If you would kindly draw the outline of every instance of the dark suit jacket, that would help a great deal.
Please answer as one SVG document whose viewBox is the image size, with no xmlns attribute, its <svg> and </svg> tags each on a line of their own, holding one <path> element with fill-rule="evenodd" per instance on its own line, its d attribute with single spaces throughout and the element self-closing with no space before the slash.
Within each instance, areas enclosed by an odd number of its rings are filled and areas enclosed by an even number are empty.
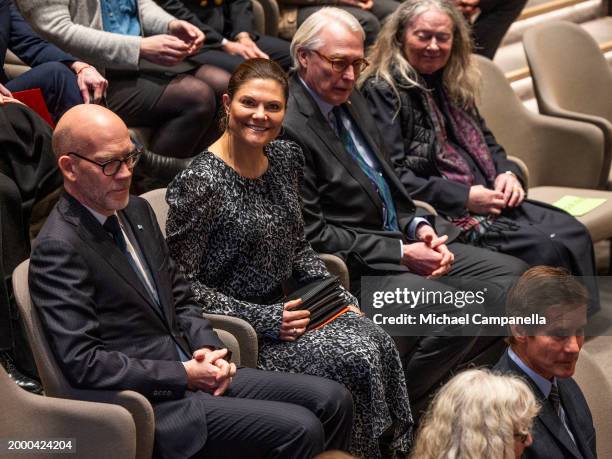
<svg viewBox="0 0 612 459">
<path fill-rule="evenodd" d="M 219 45 L 224 37 L 234 38 L 239 32 L 248 32 L 255 40 L 259 35 L 254 31 L 254 18 L 251 0 L 223 0 L 221 4 L 217 5 L 214 0 L 208 0 L 207 6 L 202 6 L 199 0 L 155 0 L 161 7 L 174 16 L 192 23 L 203 30 L 206 35 L 205 46 L 214 45 Z"/>
<path fill-rule="evenodd" d="M 45 41 L 37 35 L 23 18 L 11 0 L 0 0 L 0 83 L 5 83 L 8 79 L 3 69 L 6 52 L 9 49 L 28 65 L 32 67 L 48 62 L 73 62 L 77 60 L 74 57 L 64 52 L 55 46 Z"/>
<path fill-rule="evenodd" d="M 554 411 L 550 403 L 545 400 L 542 393 L 537 386 L 505 352 L 493 369 L 505 373 L 512 373 L 523 377 L 543 407 L 535 421 L 532 433 L 534 443 L 526 449 L 522 457 L 526 459 L 596 459 L 596 436 L 590 410 L 584 397 L 577 383 L 571 378 L 556 378 L 562 405 L 567 417 L 568 423 L 577 444 L 574 444 L 558 416 Z"/>
<path fill-rule="evenodd" d="M 421 209 L 417 210 L 405 189 L 389 165 L 376 124 L 369 113 L 364 98 L 355 90 L 345 105 L 378 159 L 394 198 L 401 232 L 390 232 L 383 229 L 383 206 L 379 195 L 367 176 L 346 151 L 340 140 L 320 111 L 315 101 L 296 75 L 291 78 L 288 106 L 284 124 L 287 137 L 295 141 L 302 147 L 305 159 L 304 181 L 302 186 L 303 208 L 306 235 L 316 251 L 337 254 L 346 261 L 351 271 L 363 272 L 368 269 L 398 271 L 407 271 L 406 267 L 400 264 L 400 239 L 406 240 L 405 236 L 409 224 L 416 215 L 425 216 Z M 431 216 L 426 216 L 441 234 L 457 235 L 457 231 L 447 223 Z"/>
<path fill-rule="evenodd" d="M 156 421 L 156 446 L 164 457 L 190 457 L 202 448 L 207 435 L 204 399 L 194 392 L 187 391 L 187 376 L 178 354 L 177 344 L 189 355 L 196 349 L 206 346 L 225 347 L 202 315 L 201 307 L 194 301 L 190 288 L 172 260 L 151 208 L 142 198 L 131 197 L 128 207 L 121 212 L 133 232 L 154 280 L 161 305 L 161 310 L 146 291 L 124 255 L 93 215 L 71 196 L 65 194 L 51 213 L 33 247 L 30 269 L 30 291 L 43 323 L 53 352 L 70 383 L 77 387 L 114 390 L 129 389 L 142 393 L 153 403 Z"/>
</svg>

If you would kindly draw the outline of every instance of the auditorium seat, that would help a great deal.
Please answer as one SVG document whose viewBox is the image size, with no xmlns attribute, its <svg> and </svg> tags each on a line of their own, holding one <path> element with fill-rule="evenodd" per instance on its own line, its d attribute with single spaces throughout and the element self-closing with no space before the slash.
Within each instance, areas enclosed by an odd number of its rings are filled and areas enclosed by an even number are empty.
<svg viewBox="0 0 612 459">
<path fill-rule="evenodd" d="M 0 431 L 2 436 L 3 448 L 0 456 L 28 459 L 41 458 L 57 458 L 72 457 L 94 459 L 133 459 L 136 451 L 136 429 L 131 415 L 125 408 L 110 404 L 61 399 L 32 394 L 21 389 L 8 376 L 4 368 L 0 365 L 0 404 L 2 411 L 0 418 Z M 38 441 L 38 447 L 43 449 L 35 449 L 32 442 L 32 449 L 28 450 L 29 446 L 26 442 L 23 449 L 8 451 L 8 439 L 13 440 Z M 48 446 L 55 446 L 60 449 L 46 449 L 47 445 L 39 440 L 58 440 L 54 442 L 49 442 Z M 66 447 L 66 441 L 71 441 L 70 447 Z"/>
<path fill-rule="evenodd" d="M 612 72 L 596 41 L 581 26 L 568 22 L 552 22 L 530 29 L 525 33 L 523 43 L 534 84 L 534 88 L 539 107 L 541 113 L 553 116 L 586 122 L 598 127 L 604 135 L 604 157 L 597 188 L 607 188 L 610 181 L 609 176 L 612 157 L 612 100 L 610 93 L 612 86 Z"/>
<path fill-rule="evenodd" d="M 600 172 L 606 165 L 607 156 L 604 152 L 604 140 L 601 130 L 590 124 L 573 120 L 546 116 L 531 112 L 523 105 L 513 91 L 500 69 L 493 62 L 478 56 L 474 56 L 482 73 L 482 85 L 478 106 L 481 114 L 499 142 L 505 149 L 508 154 L 520 158 L 525 164 L 529 172 L 528 197 L 551 204 L 565 195 L 584 197 L 605 198 L 606 202 L 585 215 L 578 218 L 588 229 L 594 243 L 612 238 L 612 192 L 595 189 L 600 183 Z"/>
</svg>

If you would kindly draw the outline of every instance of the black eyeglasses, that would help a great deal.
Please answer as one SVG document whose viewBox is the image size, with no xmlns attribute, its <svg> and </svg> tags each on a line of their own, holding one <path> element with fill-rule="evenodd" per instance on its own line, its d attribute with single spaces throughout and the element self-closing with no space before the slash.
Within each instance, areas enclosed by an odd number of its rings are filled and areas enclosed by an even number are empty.
<svg viewBox="0 0 612 459">
<path fill-rule="evenodd" d="M 354 73 L 356 77 L 360 75 L 369 65 L 369 62 L 364 58 L 360 58 L 350 62 L 344 59 L 338 58 L 336 59 L 330 58 L 315 50 L 311 50 L 315 53 L 320 57 L 330 63 L 333 70 L 339 73 L 343 73 L 349 66 L 352 66 Z"/>
<path fill-rule="evenodd" d="M 69 152 L 68 155 L 72 155 L 89 162 L 95 164 L 101 168 L 104 175 L 109 176 L 113 176 L 119 172 L 124 162 L 130 171 L 132 170 L 140 158 L 143 152 L 142 147 L 136 145 L 135 149 L 122 159 L 114 159 L 101 163 L 95 161 L 85 157 L 75 152 Z"/>
</svg>

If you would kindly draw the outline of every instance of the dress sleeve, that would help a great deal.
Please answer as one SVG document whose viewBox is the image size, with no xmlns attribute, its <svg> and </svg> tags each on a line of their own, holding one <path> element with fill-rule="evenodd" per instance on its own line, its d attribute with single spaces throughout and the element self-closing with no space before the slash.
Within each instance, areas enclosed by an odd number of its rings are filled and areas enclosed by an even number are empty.
<svg viewBox="0 0 612 459">
<path fill-rule="evenodd" d="M 205 284 L 207 266 L 203 262 L 208 249 L 208 238 L 216 212 L 223 212 L 222 206 L 224 202 L 223 198 L 216 199 L 215 185 L 220 186 L 212 175 L 197 173 L 191 168 L 178 175 L 168 188 L 166 199 L 170 205 L 167 224 L 167 240 L 171 255 L 184 273 L 192 288 L 196 299 L 202 306 L 204 312 L 238 317 L 250 323 L 258 335 L 274 338 L 279 338 L 283 309 L 283 303 L 267 305 L 256 304 L 239 300 Z"/>
</svg>

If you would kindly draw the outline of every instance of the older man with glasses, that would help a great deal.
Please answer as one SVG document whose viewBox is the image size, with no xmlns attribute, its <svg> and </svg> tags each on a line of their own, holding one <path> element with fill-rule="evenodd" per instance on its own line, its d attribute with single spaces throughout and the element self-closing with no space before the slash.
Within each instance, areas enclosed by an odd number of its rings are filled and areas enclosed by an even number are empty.
<svg viewBox="0 0 612 459">
<path fill-rule="evenodd" d="M 345 11 L 335 8 L 323 8 L 308 18 L 297 31 L 291 44 L 291 53 L 296 71 L 290 83 L 290 94 L 285 122 L 286 136 L 301 145 L 305 158 L 304 178 L 302 192 L 306 236 L 317 251 L 336 254 L 346 261 L 350 272 L 351 291 L 359 297 L 362 290 L 362 276 L 371 276 L 376 291 L 394 291 L 398 288 L 452 292 L 457 288 L 470 291 L 481 290 L 487 292 L 486 310 L 503 310 L 504 297 L 513 276 L 519 276 L 527 267 L 524 263 L 512 257 L 454 242 L 447 244 L 457 233 L 446 221 L 416 210 L 415 205 L 388 163 L 379 132 L 364 99 L 355 88 L 356 80 L 369 63 L 364 57 L 364 32 L 356 19 Z M 427 404 L 429 396 L 457 365 L 500 343 L 498 351 L 479 363 L 494 363 L 504 350 L 498 337 L 475 338 L 458 327 L 433 327 L 425 332 L 431 336 L 415 336 L 416 330 L 401 327 L 389 331 L 399 335 L 412 335 L 397 340 L 398 348 L 403 352 L 407 383 L 416 417 Z M 441 315 L 456 316 L 465 314 L 459 304 L 427 304 L 421 302 L 411 310 L 434 312 Z M 409 312 L 409 308 L 398 302 L 384 307 L 396 313 Z"/>
</svg>

